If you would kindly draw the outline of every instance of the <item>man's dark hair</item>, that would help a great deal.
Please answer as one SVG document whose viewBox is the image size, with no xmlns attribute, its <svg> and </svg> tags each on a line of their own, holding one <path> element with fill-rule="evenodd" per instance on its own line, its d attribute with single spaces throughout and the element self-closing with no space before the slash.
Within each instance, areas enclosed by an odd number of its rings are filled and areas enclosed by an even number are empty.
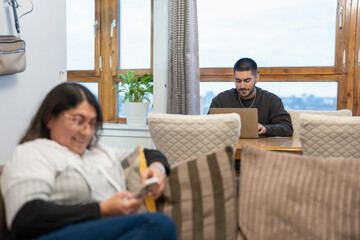
<svg viewBox="0 0 360 240">
<path fill-rule="evenodd" d="M 257 65 L 255 61 L 249 58 L 241 58 L 235 63 L 234 68 L 234 74 L 236 70 L 237 71 L 251 71 L 254 76 L 256 76 L 258 72 L 257 71 Z"/>
</svg>

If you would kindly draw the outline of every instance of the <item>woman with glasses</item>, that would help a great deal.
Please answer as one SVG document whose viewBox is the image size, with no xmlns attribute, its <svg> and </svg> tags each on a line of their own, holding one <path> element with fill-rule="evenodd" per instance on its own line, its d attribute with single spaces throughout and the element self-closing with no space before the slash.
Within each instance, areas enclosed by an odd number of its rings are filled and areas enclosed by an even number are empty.
<svg viewBox="0 0 360 240">
<path fill-rule="evenodd" d="M 176 239 L 176 230 L 173 221 L 162 213 L 149 213 L 135 214 L 144 201 L 142 197 L 134 197 L 132 193 L 126 190 L 126 183 L 121 161 L 126 158 L 132 150 L 122 151 L 106 147 L 98 143 L 98 134 L 102 127 L 102 111 L 96 99 L 89 90 L 81 85 L 73 83 L 62 83 L 50 91 L 43 101 L 25 134 L 16 148 L 12 158 L 5 166 L 1 181 L 1 186 L 5 204 L 7 225 L 10 232 L 10 238 L 17 239 L 155 239 Z M 144 152 L 148 166 L 141 174 L 142 181 L 152 177 L 158 177 L 159 181 L 148 195 L 155 199 L 159 198 L 164 188 L 166 174 L 169 174 L 169 165 L 165 157 L 158 151 L 145 149 Z"/>
</svg>

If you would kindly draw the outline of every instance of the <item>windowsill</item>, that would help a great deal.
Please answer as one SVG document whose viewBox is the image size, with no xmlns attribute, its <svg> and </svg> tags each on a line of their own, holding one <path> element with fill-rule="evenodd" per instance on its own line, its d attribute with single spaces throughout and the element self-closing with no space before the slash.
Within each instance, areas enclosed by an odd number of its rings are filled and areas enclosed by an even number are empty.
<svg viewBox="0 0 360 240">
<path fill-rule="evenodd" d="M 144 126 L 130 126 L 126 124 L 107 123 L 103 123 L 103 130 L 101 134 L 99 135 L 104 136 L 111 136 L 132 137 L 146 137 L 151 138 L 148 128 L 148 125 Z"/>
<path fill-rule="evenodd" d="M 104 123 L 103 125 L 103 129 L 118 129 L 135 130 L 140 130 L 140 131 L 144 130 L 148 130 L 148 125 L 144 126 L 130 126 L 126 124 L 109 123 Z"/>
</svg>

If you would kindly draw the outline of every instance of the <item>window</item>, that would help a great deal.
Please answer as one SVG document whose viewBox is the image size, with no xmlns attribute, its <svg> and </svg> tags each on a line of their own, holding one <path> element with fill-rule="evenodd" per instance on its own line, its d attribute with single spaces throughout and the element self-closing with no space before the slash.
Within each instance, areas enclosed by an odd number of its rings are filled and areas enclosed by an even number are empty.
<svg viewBox="0 0 360 240">
<path fill-rule="evenodd" d="M 105 122 L 112 122 L 125 123 L 126 119 L 123 113 L 122 96 L 117 94 L 113 86 L 121 80 L 117 78 L 117 74 L 124 73 L 128 70 L 134 70 L 137 74 L 152 73 L 152 61 L 152 1 L 142 0 L 93 0 L 90 5 L 87 1 L 81 0 L 75 0 L 73 1 L 67 1 L 67 23 L 68 45 L 67 51 L 68 61 L 68 81 L 79 82 L 89 88 L 95 95 L 98 99 L 102 107 Z"/>
<path fill-rule="evenodd" d="M 233 87 L 233 77 L 232 68 L 235 61 L 244 56 L 252 57 L 257 61 L 261 75 L 261 83 L 264 88 L 276 93 L 276 89 L 270 89 L 271 85 L 281 89 L 288 88 L 289 96 L 282 96 L 284 101 L 292 95 L 299 99 L 302 95 L 302 91 L 298 91 L 303 85 L 308 98 L 312 98 L 308 92 L 314 85 L 321 86 L 319 91 L 315 91 L 314 97 L 329 97 L 321 95 L 322 89 L 331 88 L 328 92 L 331 99 L 323 100 L 331 105 L 335 100 L 337 109 L 348 108 L 357 116 L 360 112 L 360 83 L 360 68 L 358 59 L 360 44 L 360 23 L 359 19 L 360 5 L 348 0 L 296 0 L 292 1 L 280 0 L 271 1 L 261 0 L 248 1 L 226 0 L 221 1 L 211 0 L 198 0 L 199 38 L 200 55 L 201 93 L 204 98 L 204 89 L 208 89 L 210 85 L 215 89 L 220 89 L 216 83 L 221 85 L 229 83 Z M 153 52 L 152 45 L 156 40 L 152 38 L 154 0 L 95 0 L 89 1 L 73 0 L 67 2 L 67 51 L 68 81 L 80 82 L 97 90 L 97 95 L 103 110 L 105 122 L 125 122 L 118 111 L 120 103 L 112 86 L 118 82 L 117 74 L 124 73 L 129 69 L 134 70 L 139 74 L 152 73 L 153 63 Z M 115 18 L 115 26 L 111 37 L 111 25 Z M 165 11 L 161 8 L 154 12 L 160 15 Z M 161 52 L 156 54 L 166 58 L 166 54 Z M 154 3 L 159 8 L 160 4 Z M 295 87 L 287 87 L 299 84 Z"/>
<path fill-rule="evenodd" d="M 119 57 L 120 69 L 150 69 L 151 49 L 151 1 L 147 0 L 120 0 L 120 50 Z"/>
<path fill-rule="evenodd" d="M 268 1 L 264 0 L 246 1 L 226 0 L 222 1 L 210 0 L 198 0 L 200 68 L 201 75 L 200 94 L 202 98 L 202 108 L 205 113 L 210 99 L 222 90 L 234 87 L 232 68 L 235 62 L 242 57 L 251 57 L 258 63 L 261 79 L 258 86 L 273 92 L 283 99 L 285 107 L 297 109 L 312 109 L 321 110 L 349 108 L 355 113 L 354 102 L 358 102 L 352 88 L 359 85 L 355 77 L 359 75 L 359 69 L 355 74 L 350 70 L 351 75 L 347 75 L 347 69 L 352 69 L 357 65 L 357 50 L 360 44 L 354 28 L 350 29 L 350 23 L 356 25 L 355 10 L 344 0 L 300 0 L 290 1 L 282 0 Z M 350 42 L 356 42 L 355 52 Z M 284 88 L 287 94 L 282 93 Z"/>
<path fill-rule="evenodd" d="M 262 67 L 283 67 L 306 66 L 334 66 L 335 54 L 335 33 L 337 0 L 277 0 L 273 1 L 263 0 L 244 1 L 232 0 L 198 0 L 199 43 L 200 61 L 200 67 L 232 67 L 237 60 L 242 57 L 250 57 L 257 61 L 258 65 Z"/>
<path fill-rule="evenodd" d="M 145 0 L 119 0 L 119 6 L 120 14 L 119 43 L 120 47 L 119 54 L 119 70 L 127 71 L 129 69 L 133 69 L 136 73 L 141 74 L 143 69 L 151 69 L 151 1 Z M 124 106 L 122 103 L 124 97 L 123 94 L 119 94 L 117 100 L 118 110 L 117 108 L 118 117 L 122 118 L 126 118 L 126 114 Z M 149 104 L 149 113 L 152 112 L 152 104 Z M 152 101 L 153 99 L 152 94 L 148 98 Z"/>
<path fill-rule="evenodd" d="M 67 70 L 87 70 L 94 69 L 94 58 L 95 48 L 93 24 L 94 24 L 94 17 L 95 9 L 94 0 L 90 1 L 86 0 L 67 0 L 66 6 L 67 20 Z"/>
</svg>

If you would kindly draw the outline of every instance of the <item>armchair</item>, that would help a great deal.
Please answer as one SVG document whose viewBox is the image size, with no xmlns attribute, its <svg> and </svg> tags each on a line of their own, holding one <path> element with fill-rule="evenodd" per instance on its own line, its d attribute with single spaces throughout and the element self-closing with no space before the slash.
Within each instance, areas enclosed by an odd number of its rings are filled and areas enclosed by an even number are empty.
<svg viewBox="0 0 360 240">
<path fill-rule="evenodd" d="M 315 114 L 319 115 L 338 116 L 352 116 L 352 111 L 348 109 L 343 109 L 335 111 L 323 111 L 303 110 L 295 110 L 289 109 L 286 111 L 290 114 L 293 127 L 293 136 L 294 138 L 298 138 L 299 136 L 299 126 L 300 128 L 299 119 L 301 114 L 304 113 Z"/>
<path fill-rule="evenodd" d="M 347 157 L 360 158 L 360 117 L 346 117 L 330 116 L 307 114 L 302 114 L 300 118 L 300 139 L 304 155 L 309 155 L 319 157 Z"/>
<path fill-rule="evenodd" d="M 239 115 L 235 113 L 225 114 L 201 115 L 185 115 L 171 114 L 151 113 L 148 119 L 149 131 L 151 136 L 157 149 L 163 153 L 167 158 L 172 167 L 178 165 L 183 160 L 194 158 L 200 155 L 212 152 L 216 149 L 229 145 L 235 153 L 240 134 L 241 124 Z"/>
</svg>

